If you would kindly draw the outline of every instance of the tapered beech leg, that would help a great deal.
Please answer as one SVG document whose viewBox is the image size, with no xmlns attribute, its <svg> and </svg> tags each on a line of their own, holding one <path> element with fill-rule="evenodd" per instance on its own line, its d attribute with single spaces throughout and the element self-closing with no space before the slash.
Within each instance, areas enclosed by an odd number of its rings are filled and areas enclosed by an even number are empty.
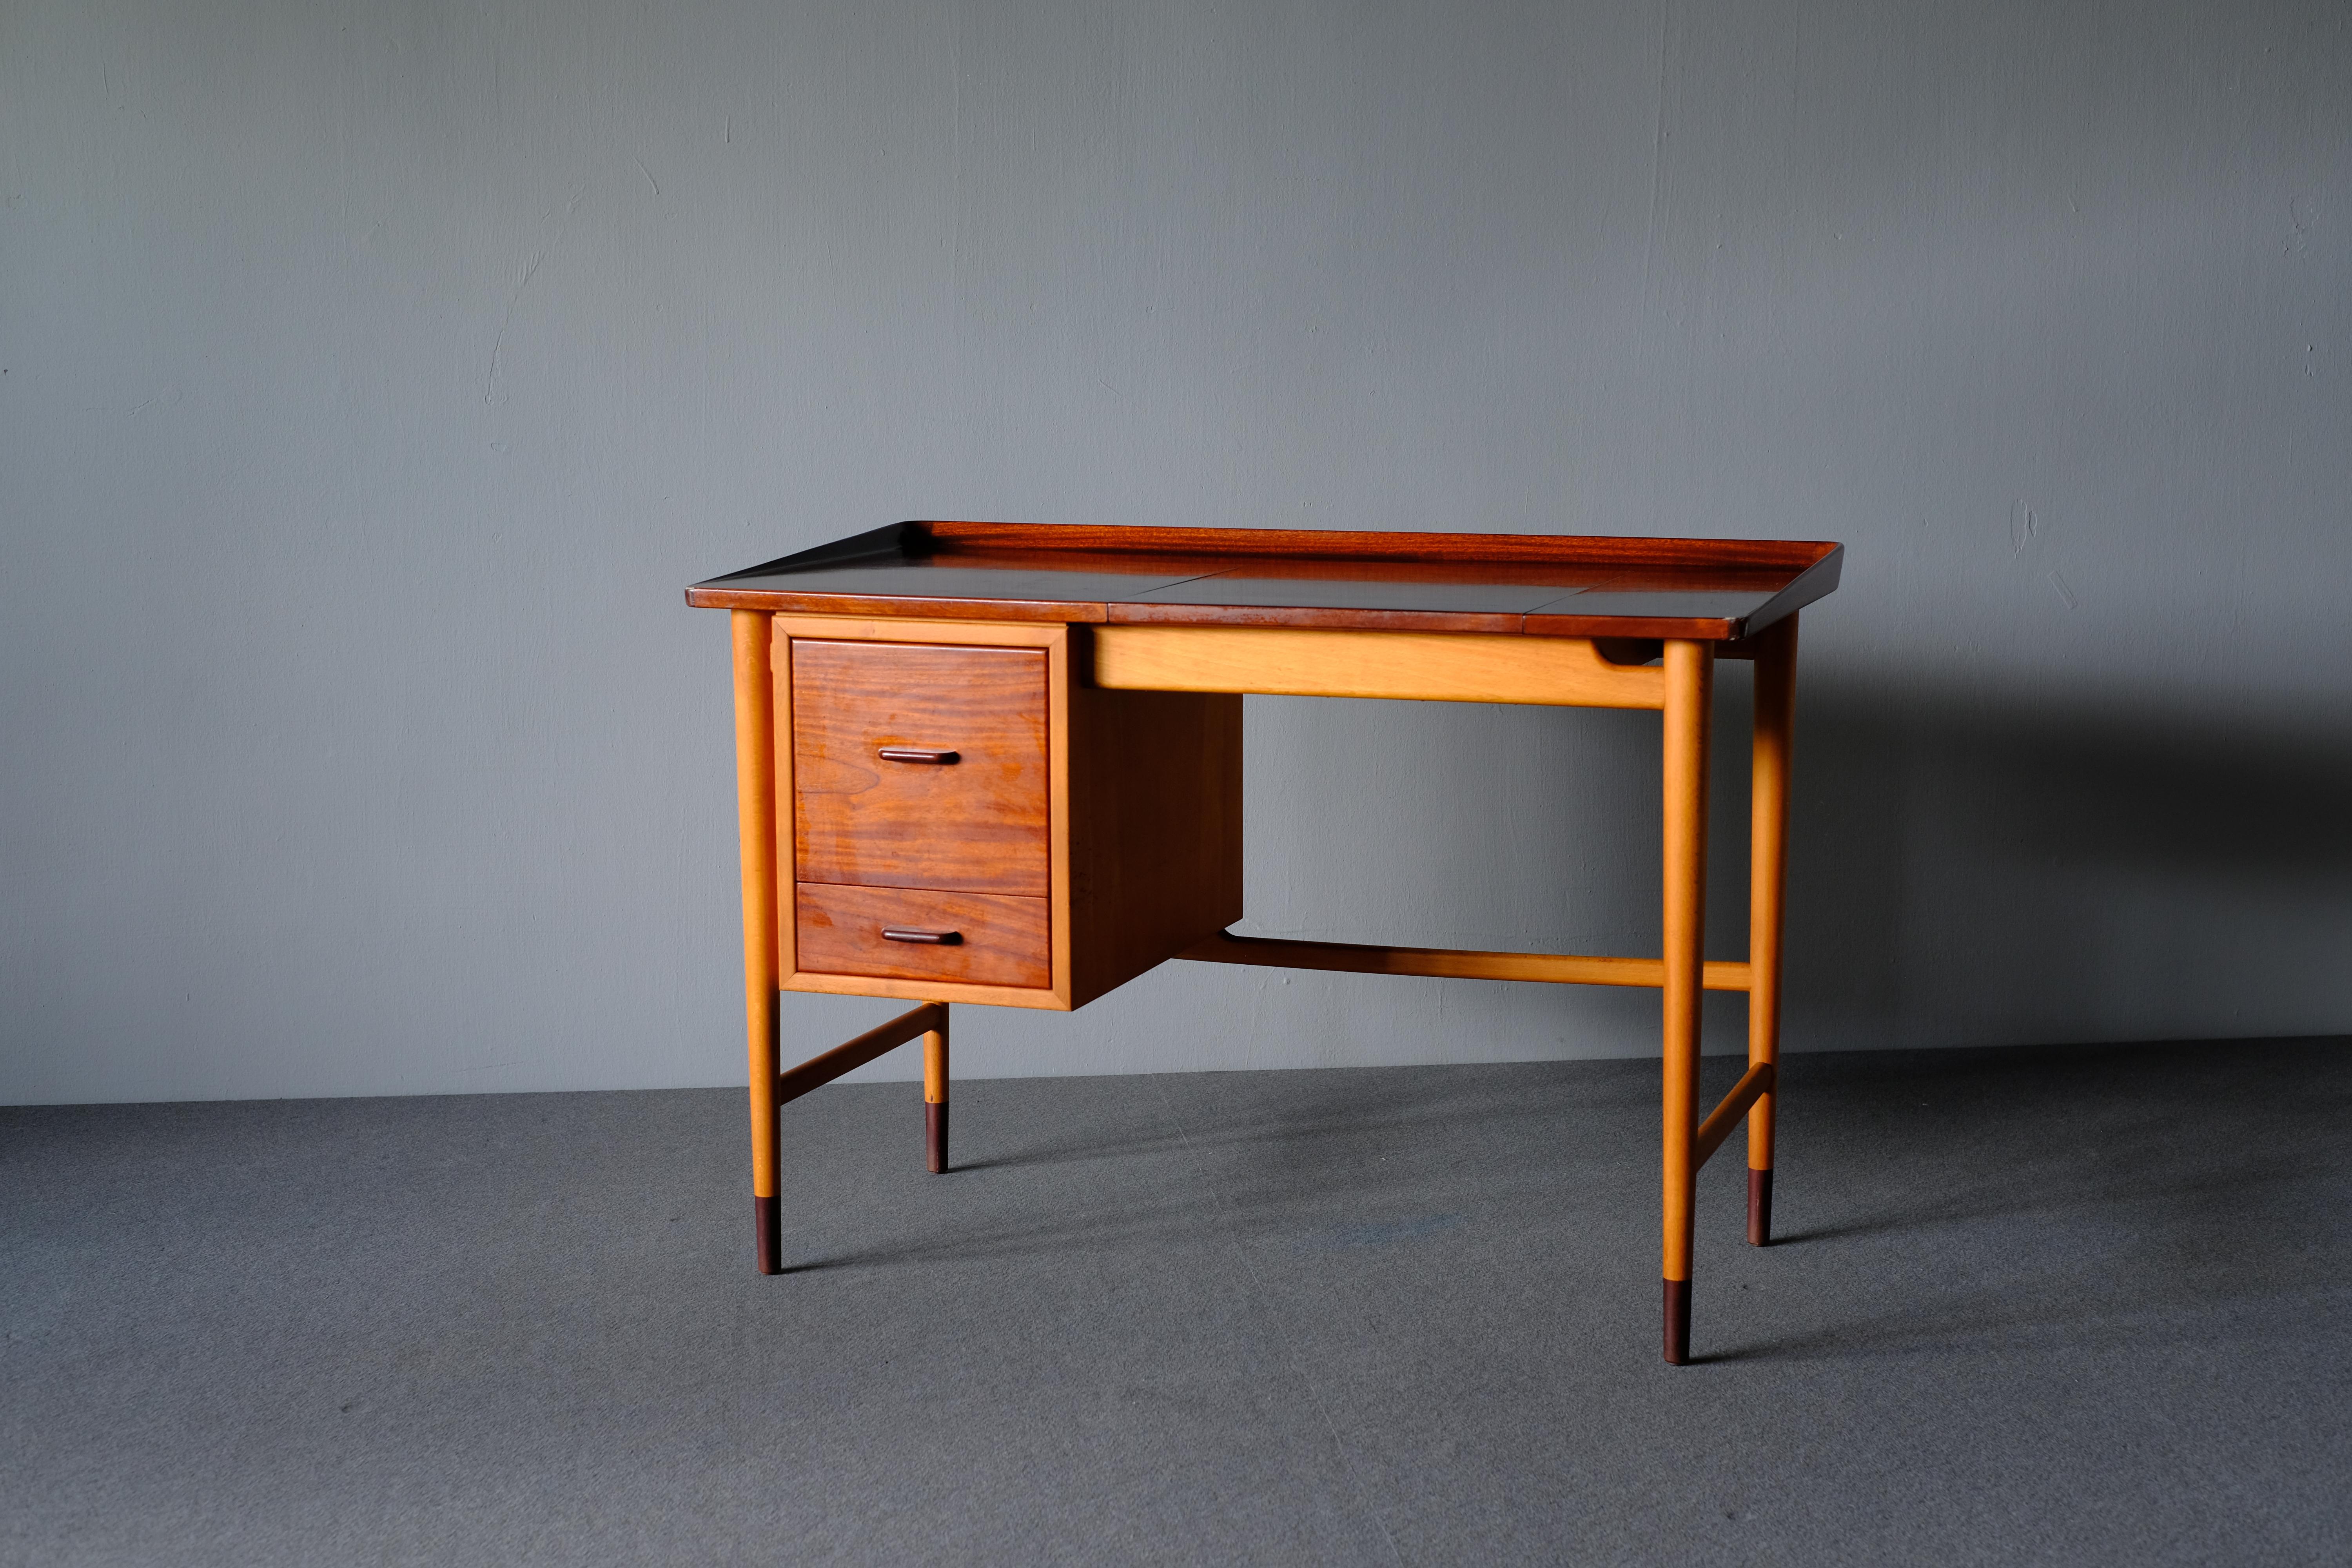
<svg viewBox="0 0 2352 1568">
<path fill-rule="evenodd" d="M 745 970 L 746 1016 L 757 1267 L 762 1274 L 781 1273 L 778 1128 L 778 883 L 776 870 L 773 723 L 769 615 L 739 609 L 731 613 Z"/>
<path fill-rule="evenodd" d="M 924 1034 L 924 1089 L 928 1167 L 935 1174 L 949 1171 L 949 1113 L 948 1092 L 949 1072 L 949 1031 L 948 1008 L 941 1005 L 938 1027 Z"/>
<path fill-rule="evenodd" d="M 1668 641 L 1664 648 L 1666 682 L 1663 746 L 1663 1247 L 1665 1289 L 1664 1355 L 1671 1364 L 1688 1362 L 1689 1310 L 1696 1175 L 1694 1164 L 1703 952 L 1708 747 L 1713 664 L 1713 646 L 1696 641 Z"/>
<path fill-rule="evenodd" d="M 1748 1059 L 1751 1064 L 1778 1062 L 1780 1041 L 1787 851 L 1792 754 L 1798 617 L 1793 614 L 1762 634 L 1754 669 L 1754 720 L 1751 764 L 1751 858 L 1749 933 Z M 1748 1114 L 1748 1242 L 1760 1247 L 1770 1241 L 1778 1078 L 1772 1090 L 1759 1097 Z"/>
</svg>

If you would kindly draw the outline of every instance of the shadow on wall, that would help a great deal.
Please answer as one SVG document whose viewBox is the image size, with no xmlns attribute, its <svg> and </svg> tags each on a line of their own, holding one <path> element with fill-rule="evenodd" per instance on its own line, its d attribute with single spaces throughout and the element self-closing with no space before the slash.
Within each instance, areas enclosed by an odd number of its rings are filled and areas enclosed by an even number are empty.
<svg viewBox="0 0 2352 1568">
<path fill-rule="evenodd" d="M 1796 1049 L 2335 1033 L 2352 1024 L 2352 742 L 2341 731 L 2173 715 L 2139 719 L 2111 705 L 1846 683 L 1829 677 L 1802 689 L 1790 900 L 1790 1036 Z M 1744 731 L 1726 713 L 1725 752 L 1744 751 Z M 1730 780 L 1733 813 L 1744 819 L 1745 792 Z"/>
<path fill-rule="evenodd" d="M 1853 681 L 1815 668 L 1801 685 L 1785 1037 L 1792 1051 L 2320 1035 L 2352 1029 L 2352 735 L 2345 727 L 2134 710 L 2116 702 L 1928 680 Z M 1657 951 L 1657 723 L 1648 715 L 1436 703 L 1355 703 L 1252 699 L 1249 929 L 1265 934 L 1420 945 L 1625 953 Z M 1545 1038 L 1581 1054 L 1654 1049 L 1654 1006 L 1628 993 L 1459 984 L 1410 1026 L 1467 1055 Z M 1707 951 L 1719 959 L 1746 950 L 1748 681 L 1734 666 L 1720 688 L 1713 784 Z M 1708 1050 L 1743 1049 L 1744 1008 L 1727 994 L 1707 1006 Z M 1353 991 L 1318 983 L 1316 1007 Z"/>
</svg>

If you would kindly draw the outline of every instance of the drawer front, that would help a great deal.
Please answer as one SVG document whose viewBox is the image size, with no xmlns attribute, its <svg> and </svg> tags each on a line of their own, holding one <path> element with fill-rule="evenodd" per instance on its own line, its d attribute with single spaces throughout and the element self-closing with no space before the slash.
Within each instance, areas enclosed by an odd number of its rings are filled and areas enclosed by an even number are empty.
<svg viewBox="0 0 2352 1568">
<path fill-rule="evenodd" d="M 1049 904 L 1045 899 L 805 883 L 797 888 L 795 927 L 798 970 L 810 973 L 1043 989 L 1051 984 Z M 951 939 L 927 942 L 922 936 Z"/>
<path fill-rule="evenodd" d="M 1044 898 L 1049 893 L 1047 658 L 1040 649 L 793 639 L 790 647 L 796 879 L 873 887 L 925 888 Z M 953 761 L 924 760 L 924 753 L 952 755 Z"/>
</svg>

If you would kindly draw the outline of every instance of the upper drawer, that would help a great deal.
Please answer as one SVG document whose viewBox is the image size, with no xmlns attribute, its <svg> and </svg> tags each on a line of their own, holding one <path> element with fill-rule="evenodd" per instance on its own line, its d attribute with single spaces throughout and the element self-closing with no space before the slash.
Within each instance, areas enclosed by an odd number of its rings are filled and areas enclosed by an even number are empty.
<svg viewBox="0 0 2352 1568">
<path fill-rule="evenodd" d="M 1049 894 L 1047 658 L 1043 650 L 793 638 L 790 646 L 796 877 L 801 881 L 944 889 L 1044 897 Z M 952 763 L 885 758 L 885 748 L 954 754 Z"/>
</svg>

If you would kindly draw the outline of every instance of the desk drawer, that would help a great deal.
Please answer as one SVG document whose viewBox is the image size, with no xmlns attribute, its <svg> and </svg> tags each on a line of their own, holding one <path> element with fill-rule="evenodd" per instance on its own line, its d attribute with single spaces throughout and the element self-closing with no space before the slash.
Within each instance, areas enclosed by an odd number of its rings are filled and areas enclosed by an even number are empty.
<svg viewBox="0 0 2352 1568">
<path fill-rule="evenodd" d="M 940 891 L 803 883 L 795 889 L 797 969 L 812 973 L 1043 989 L 1051 984 L 1050 907 L 1046 900 Z"/>
<path fill-rule="evenodd" d="M 793 638 L 791 647 L 795 877 L 801 881 L 877 887 L 941 889 L 1043 899 L 1049 894 L 1047 656 L 1042 649 Z"/>
</svg>

